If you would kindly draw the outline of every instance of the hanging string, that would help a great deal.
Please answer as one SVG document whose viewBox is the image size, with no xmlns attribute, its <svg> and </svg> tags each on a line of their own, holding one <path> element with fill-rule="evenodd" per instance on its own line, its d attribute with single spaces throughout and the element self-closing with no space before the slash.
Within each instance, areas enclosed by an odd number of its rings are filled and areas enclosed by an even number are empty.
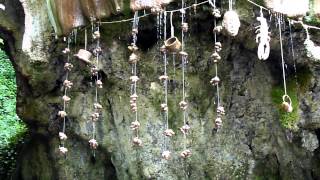
<svg viewBox="0 0 320 180">
<path fill-rule="evenodd" d="M 171 37 L 174 37 L 175 32 L 174 34 L 173 18 L 173 12 L 170 12 L 170 25 L 171 33 Z M 166 12 L 165 11 L 165 13 L 166 13 Z"/>
<path fill-rule="evenodd" d="M 289 24 L 290 40 L 291 48 L 291 52 L 293 63 L 295 74 L 296 88 L 299 89 L 299 85 L 298 81 L 297 70 L 296 63 L 297 63 L 296 61 L 294 49 L 293 38 L 291 24 L 290 20 L 289 19 Z M 299 93 L 296 94 L 299 95 Z"/>
<path fill-rule="evenodd" d="M 85 50 L 87 50 L 87 29 L 85 29 Z"/>
<path fill-rule="evenodd" d="M 282 35 L 281 22 L 279 17 L 278 19 L 278 23 L 279 27 L 278 25 L 279 30 L 280 46 L 281 54 L 282 70 L 283 80 L 284 92 L 286 96 L 287 94 L 286 80 L 285 69 L 285 65 L 283 52 L 282 39 Z"/>
</svg>

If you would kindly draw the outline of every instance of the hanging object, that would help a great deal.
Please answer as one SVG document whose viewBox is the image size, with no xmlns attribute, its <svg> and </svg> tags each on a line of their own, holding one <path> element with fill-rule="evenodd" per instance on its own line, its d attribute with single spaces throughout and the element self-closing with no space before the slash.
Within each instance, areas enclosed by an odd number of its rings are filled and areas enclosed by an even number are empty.
<svg viewBox="0 0 320 180">
<path fill-rule="evenodd" d="M 101 20 L 99 19 L 105 18 L 111 15 L 111 13 L 116 13 L 121 11 L 121 7 L 118 1 L 120 0 L 80 0 L 81 8 L 84 14 L 88 20 L 93 20 L 91 19 L 97 20 Z"/>
<path fill-rule="evenodd" d="M 282 103 L 282 107 L 284 111 L 289 113 L 293 111 L 292 103 L 291 99 L 288 95 L 284 95 L 282 98 L 283 102 Z"/>
<path fill-rule="evenodd" d="M 305 41 L 304 42 L 306 52 L 308 57 L 309 57 L 316 61 L 320 61 L 320 46 L 316 46 L 312 40 L 310 39 L 310 35 L 308 29 L 308 27 L 304 25 L 303 26 L 306 32 L 307 36 Z"/>
<path fill-rule="evenodd" d="M 269 29 L 267 22 L 267 21 L 263 16 L 262 7 L 260 10 L 260 17 L 257 17 L 257 19 L 260 23 L 260 25 L 255 28 L 257 28 L 256 32 L 257 34 L 256 38 L 256 42 L 259 44 L 257 53 L 258 57 L 260 60 L 264 60 L 268 59 L 270 52 L 270 46 L 269 41 L 270 43 L 270 38 L 268 29 Z"/>
<path fill-rule="evenodd" d="M 290 17 L 303 16 L 307 15 L 306 14 L 309 10 L 309 0 L 264 0 L 265 4 L 267 7 L 275 12 L 279 13 L 284 14 Z"/>
<path fill-rule="evenodd" d="M 222 26 L 230 36 L 236 36 L 238 33 L 240 26 L 240 22 L 238 14 L 232 8 L 233 5 L 231 4 L 233 3 L 232 0 L 229 0 L 229 9 L 224 15 L 222 23 Z"/>
<path fill-rule="evenodd" d="M 74 55 L 76 57 L 84 62 L 88 64 L 91 64 L 90 57 L 91 59 L 92 54 L 91 52 L 87 50 L 87 29 L 85 29 L 85 45 L 84 49 L 79 49 L 78 53 Z"/>
<path fill-rule="evenodd" d="M 164 44 L 166 48 L 169 52 L 175 52 L 179 51 L 181 47 L 181 43 L 178 39 L 177 37 L 171 37 L 165 41 Z"/>
<path fill-rule="evenodd" d="M 101 39 L 100 32 L 100 22 L 98 22 L 96 27 L 95 27 L 93 22 L 91 23 L 92 29 L 92 38 L 96 43 L 96 45 L 93 51 L 94 51 L 95 61 L 94 61 L 90 64 L 91 66 L 92 79 L 94 79 L 95 83 L 95 94 L 94 98 L 93 111 L 91 115 L 92 131 L 91 139 L 88 141 L 89 145 L 93 152 L 93 156 L 95 156 L 95 151 L 98 147 L 98 143 L 96 139 L 96 123 L 99 119 L 101 116 L 102 111 L 103 107 L 100 103 L 99 100 L 99 89 L 103 88 L 103 84 L 98 69 L 99 69 L 100 57 L 101 53 L 102 55 L 102 49 L 100 45 L 100 37 Z M 85 35 L 85 38 L 87 38 L 87 35 Z M 85 44 L 85 48 L 86 50 L 86 46 Z"/>
<path fill-rule="evenodd" d="M 132 11 L 137 11 L 146 9 L 150 9 L 155 12 L 160 12 L 162 8 L 172 2 L 174 0 L 130 0 L 130 7 Z"/>
<path fill-rule="evenodd" d="M 225 29 L 230 36 L 236 36 L 238 33 L 240 26 L 240 22 L 238 14 L 234 11 L 232 10 L 228 10 L 224 15 L 222 23 L 223 28 Z"/>
</svg>

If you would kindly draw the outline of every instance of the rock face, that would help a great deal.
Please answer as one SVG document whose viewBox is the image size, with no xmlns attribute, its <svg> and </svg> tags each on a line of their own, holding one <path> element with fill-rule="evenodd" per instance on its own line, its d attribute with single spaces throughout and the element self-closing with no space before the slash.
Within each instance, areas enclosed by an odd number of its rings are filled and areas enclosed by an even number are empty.
<svg viewBox="0 0 320 180">
<path fill-rule="evenodd" d="M 138 46 L 142 48 L 141 59 L 138 65 L 138 72 L 140 79 L 138 85 L 139 103 L 139 118 L 141 125 L 140 136 L 144 143 L 142 148 L 133 147 L 131 142 L 133 135 L 129 127 L 134 118 L 129 108 L 130 68 L 128 62 L 129 53 L 127 49 L 130 27 L 129 23 L 102 26 L 102 43 L 103 55 L 99 68 L 103 78 L 104 87 L 99 93 L 100 102 L 103 106 L 102 117 L 97 123 L 97 139 L 99 146 L 95 153 L 90 150 L 88 143 L 91 126 L 89 119 L 95 96 L 89 68 L 76 59 L 71 60 L 75 66 L 69 78 L 74 84 L 70 92 L 71 102 L 67 108 L 68 114 L 66 134 L 69 136 L 65 146 L 69 149 L 67 156 L 60 156 L 58 152 L 59 143 L 58 134 L 62 124 L 57 115 L 58 111 L 62 109 L 61 97 L 63 93 L 62 83 L 66 74 L 63 68 L 66 59 L 61 53 L 66 44 L 50 35 L 51 30 L 43 4 L 33 1 L 26 0 L 21 4 L 15 0 L 5 2 L 7 12 L 0 11 L 0 35 L 6 40 L 6 49 L 16 69 L 18 86 L 17 111 L 19 115 L 29 126 L 31 138 L 22 152 L 14 179 L 186 179 L 320 179 L 319 143 L 320 111 L 318 100 L 320 92 L 319 76 L 320 72 L 319 65 L 307 59 L 302 44 L 305 35 L 297 29 L 294 33 L 297 72 L 295 74 L 293 61 L 287 49 L 290 47 L 287 24 L 284 35 L 284 43 L 288 77 L 298 76 L 303 79 L 304 91 L 297 91 L 299 101 L 297 123 L 298 128 L 293 131 L 285 129 L 281 124 L 278 105 L 274 104 L 271 94 L 275 86 L 281 86 L 282 78 L 280 63 L 279 39 L 276 31 L 272 31 L 272 50 L 268 60 L 262 62 L 257 59 L 253 25 L 255 21 L 250 15 L 256 11 L 244 1 L 239 1 L 236 7 L 242 23 L 238 36 L 234 38 L 220 35 L 218 39 L 223 43 L 222 61 L 219 65 L 219 71 L 222 82 L 221 86 L 222 102 L 227 114 L 223 119 L 223 128 L 218 132 L 214 130 L 216 92 L 209 82 L 215 72 L 210 56 L 213 50 L 213 38 L 211 38 L 212 20 L 210 13 L 205 11 L 188 20 L 191 31 L 186 40 L 186 50 L 189 54 L 189 63 L 187 69 L 187 100 L 189 101 L 188 120 L 192 129 L 186 146 L 192 151 L 192 156 L 184 161 L 178 155 L 183 150 L 183 136 L 178 130 L 183 124 L 182 113 L 177 106 L 181 99 L 181 61 L 175 58 L 175 66 L 170 55 L 169 74 L 171 78 L 169 86 L 169 123 L 176 134 L 169 143 L 172 159 L 168 161 L 161 159 L 161 153 L 165 150 L 163 133 L 165 125 L 160 109 L 160 105 L 164 97 L 158 77 L 162 74 L 163 70 L 158 48 L 162 43 L 162 39 L 157 42 L 156 29 L 153 25 L 155 17 L 140 20 L 141 28 L 138 39 Z M 77 43 L 70 45 L 73 53 L 83 46 L 83 31 L 79 31 Z M 307 80 L 299 71 L 299 69 L 309 69 L 311 75 Z M 30 42 L 32 52 L 22 49 L 25 41 Z M 26 15 L 17 15 L 23 10 Z M 90 50 L 95 44 L 89 44 Z M 178 18 L 175 22 L 178 28 Z M 271 29 L 275 29 L 273 22 Z M 34 32 L 28 28 L 35 28 Z"/>
</svg>

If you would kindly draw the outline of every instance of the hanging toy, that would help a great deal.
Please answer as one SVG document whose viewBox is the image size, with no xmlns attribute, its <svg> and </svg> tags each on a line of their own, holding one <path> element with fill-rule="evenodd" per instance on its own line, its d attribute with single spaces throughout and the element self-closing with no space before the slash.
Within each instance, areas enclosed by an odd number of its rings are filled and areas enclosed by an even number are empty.
<svg viewBox="0 0 320 180">
<path fill-rule="evenodd" d="M 153 12 L 160 12 L 162 8 L 173 1 L 174 0 L 130 0 L 130 6 L 131 10 L 136 11 L 147 9 L 149 9 Z"/>
<path fill-rule="evenodd" d="M 266 20 L 263 16 L 263 13 L 261 8 L 260 10 L 260 17 L 257 17 L 257 19 L 260 23 L 260 25 L 255 28 L 259 28 L 255 32 L 258 33 L 256 37 L 256 42 L 259 43 L 258 48 L 257 54 L 259 59 L 261 60 L 265 60 L 268 59 L 270 52 L 270 46 L 269 41 L 270 43 L 270 38 L 268 28 L 269 28 Z"/>
<path fill-rule="evenodd" d="M 229 9 L 224 15 L 222 23 L 223 28 L 225 29 L 230 36 L 236 36 L 238 33 L 240 25 L 240 22 L 238 14 L 237 15 L 236 11 L 232 10 L 232 0 L 229 0 Z"/>
<path fill-rule="evenodd" d="M 187 149 L 187 150 L 182 151 L 180 154 L 180 155 L 182 158 L 186 158 L 192 155 L 191 151 Z"/>
</svg>

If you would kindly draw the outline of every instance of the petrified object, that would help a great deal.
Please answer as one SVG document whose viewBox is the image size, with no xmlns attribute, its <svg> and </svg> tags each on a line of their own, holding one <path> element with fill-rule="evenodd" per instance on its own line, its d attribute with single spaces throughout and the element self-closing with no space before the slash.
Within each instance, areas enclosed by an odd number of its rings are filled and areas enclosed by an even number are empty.
<svg viewBox="0 0 320 180">
<path fill-rule="evenodd" d="M 175 52 L 179 51 L 179 50 L 181 47 L 181 43 L 178 39 L 177 37 L 172 37 L 170 38 L 166 40 L 165 40 L 164 44 L 167 50 L 171 52 Z"/>
<path fill-rule="evenodd" d="M 240 22 L 238 14 L 234 11 L 232 10 L 228 10 L 224 15 L 222 23 L 223 28 L 225 29 L 230 36 L 236 36 L 238 33 L 240 26 Z"/>
<path fill-rule="evenodd" d="M 77 58 L 85 62 L 86 63 L 91 64 L 90 57 L 91 59 L 92 53 L 84 49 L 79 49 L 78 53 L 75 55 Z"/>
</svg>

